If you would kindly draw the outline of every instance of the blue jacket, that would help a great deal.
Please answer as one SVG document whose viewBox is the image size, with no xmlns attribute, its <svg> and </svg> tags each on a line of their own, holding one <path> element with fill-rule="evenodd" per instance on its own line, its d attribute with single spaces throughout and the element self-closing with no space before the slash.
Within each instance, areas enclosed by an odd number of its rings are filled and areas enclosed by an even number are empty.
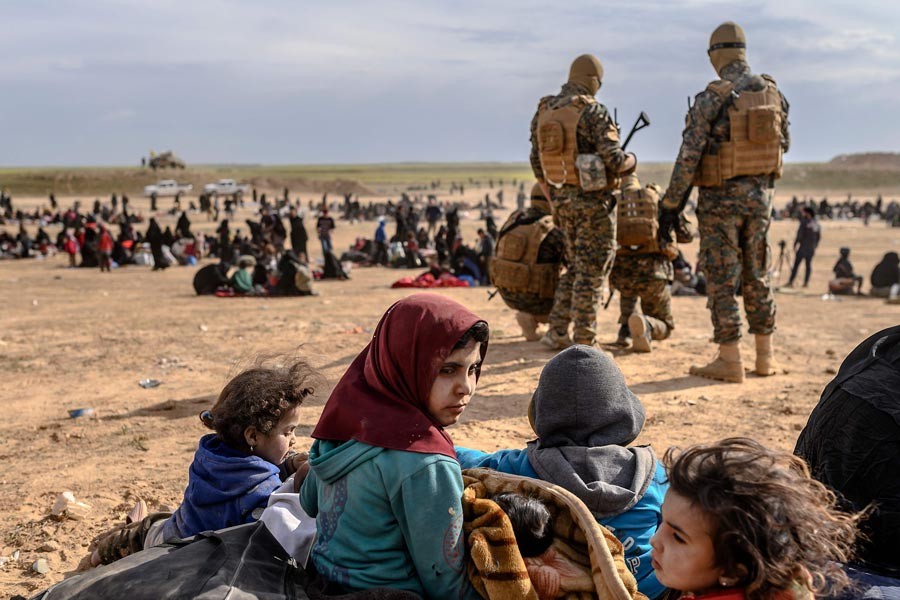
<svg viewBox="0 0 900 600">
<path fill-rule="evenodd" d="M 261 458 L 232 449 L 214 434 L 208 434 L 202 437 L 189 471 L 189 479 L 182 503 L 163 526 L 163 539 L 190 537 L 200 532 L 220 529 L 254 521 L 253 510 L 266 506 L 270 494 L 281 485 L 279 466 L 270 463 Z"/>
<path fill-rule="evenodd" d="M 650 539 L 657 529 L 661 521 L 661 506 L 668 486 L 664 467 L 658 462 L 655 476 L 644 494 L 635 506 L 628 511 L 610 518 L 598 519 L 599 523 L 611 531 L 624 545 L 626 564 L 637 580 L 639 591 L 652 599 L 661 595 L 667 589 L 657 580 L 651 564 L 651 553 Z M 461 447 L 456 447 L 457 457 L 463 469 L 480 467 L 489 468 L 506 473 L 540 479 L 530 462 L 525 450 L 501 450 L 491 454 Z"/>
<path fill-rule="evenodd" d="M 412 591 L 426 598 L 479 598 L 467 580 L 462 530 L 463 518 L 461 500 L 463 485 L 459 463 L 445 456 L 387 449 L 352 440 L 342 443 L 317 439 L 310 450 L 310 471 L 301 489 L 300 499 L 303 509 L 317 520 L 317 540 L 312 552 L 312 559 L 317 571 L 327 579 L 348 590 L 362 590 L 374 587 L 389 587 Z"/>
<path fill-rule="evenodd" d="M 385 224 L 382 220 L 379 224 L 375 232 L 374 238 L 376 242 L 386 242 L 387 239 L 385 229 Z"/>
</svg>

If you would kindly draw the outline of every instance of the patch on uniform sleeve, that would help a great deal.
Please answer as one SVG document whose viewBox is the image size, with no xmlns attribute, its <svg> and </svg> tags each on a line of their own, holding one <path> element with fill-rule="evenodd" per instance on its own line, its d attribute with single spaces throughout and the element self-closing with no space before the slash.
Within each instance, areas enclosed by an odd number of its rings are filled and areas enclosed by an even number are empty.
<svg viewBox="0 0 900 600">
<path fill-rule="evenodd" d="M 734 84 L 732 82 L 725 80 L 717 80 L 708 84 L 707 89 L 713 92 L 721 98 L 723 99 L 730 95 L 734 88 Z"/>
<path fill-rule="evenodd" d="M 601 124 L 602 128 L 602 135 L 604 139 L 617 142 L 620 141 L 619 131 L 609 113 L 608 109 L 598 103 L 594 103 L 588 110 L 593 111 L 593 116 L 597 123 Z"/>
</svg>

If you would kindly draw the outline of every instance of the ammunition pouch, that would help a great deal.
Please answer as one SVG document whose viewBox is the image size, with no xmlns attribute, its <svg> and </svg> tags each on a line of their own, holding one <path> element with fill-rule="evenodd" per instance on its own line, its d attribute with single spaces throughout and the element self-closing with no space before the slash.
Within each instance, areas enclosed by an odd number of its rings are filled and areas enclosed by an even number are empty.
<svg viewBox="0 0 900 600">
<path fill-rule="evenodd" d="M 604 190 L 608 188 L 608 184 L 606 168 L 601 157 L 595 154 L 579 154 L 576 159 L 576 165 L 578 172 L 580 185 L 583 190 L 588 192 Z"/>
</svg>

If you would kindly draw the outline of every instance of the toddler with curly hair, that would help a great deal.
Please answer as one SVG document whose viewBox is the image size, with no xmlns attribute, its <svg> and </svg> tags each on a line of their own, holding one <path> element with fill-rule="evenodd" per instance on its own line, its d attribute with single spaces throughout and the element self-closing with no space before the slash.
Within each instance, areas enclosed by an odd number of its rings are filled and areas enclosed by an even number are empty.
<svg viewBox="0 0 900 600">
<path fill-rule="evenodd" d="M 187 538 L 203 531 L 217 530 L 254 521 L 265 506 L 271 493 L 281 486 L 283 481 L 300 468 L 306 469 L 306 455 L 293 452 L 296 428 L 299 422 L 299 408 L 304 399 L 314 393 L 311 383 L 317 376 L 307 363 L 299 360 L 283 366 L 259 365 L 241 372 L 224 387 L 213 407 L 200 415 L 201 421 L 215 432 L 202 436 L 189 471 L 188 484 L 181 504 L 173 514 L 157 513 L 102 535 L 93 542 L 92 565 L 108 564 L 132 553 L 170 540 Z"/>
<path fill-rule="evenodd" d="M 730 438 L 717 443 L 694 446 L 680 452 L 671 448 L 665 455 L 669 486 L 662 508 L 662 522 L 651 540 L 653 568 L 660 582 L 669 588 L 704 599 L 729 600 L 788 600 L 836 593 L 848 585 L 848 579 L 839 565 L 851 556 L 857 532 L 857 517 L 836 510 L 835 495 L 811 478 L 806 463 L 792 455 L 767 449 L 755 441 L 744 438 Z"/>
</svg>

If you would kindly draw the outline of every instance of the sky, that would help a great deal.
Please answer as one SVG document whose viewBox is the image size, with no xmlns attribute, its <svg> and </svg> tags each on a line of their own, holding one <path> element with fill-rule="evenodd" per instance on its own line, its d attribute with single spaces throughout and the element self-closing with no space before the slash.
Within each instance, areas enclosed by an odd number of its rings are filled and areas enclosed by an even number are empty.
<svg viewBox="0 0 900 600">
<path fill-rule="evenodd" d="M 721 21 L 732 20 L 743 26 L 748 39 L 748 59 L 754 71 L 772 74 L 790 103 L 793 145 L 787 161 L 825 161 L 840 153 L 900 150 L 900 6 L 898 2 L 807 0 L 686 1 L 526 0 L 292 0 L 148 0 L 0 0 L 0 166 L 79 165 L 133 165 L 150 152 L 172 149 L 189 163 L 315 164 L 426 161 L 528 161 L 529 124 L 539 98 L 558 91 L 575 56 L 592 52 L 604 63 L 605 74 L 598 100 L 617 112 L 625 132 L 643 109 L 653 125 L 637 134 L 630 148 L 644 161 L 672 161 L 677 153 L 688 100 L 716 77 L 705 53 L 710 33 Z"/>
</svg>

